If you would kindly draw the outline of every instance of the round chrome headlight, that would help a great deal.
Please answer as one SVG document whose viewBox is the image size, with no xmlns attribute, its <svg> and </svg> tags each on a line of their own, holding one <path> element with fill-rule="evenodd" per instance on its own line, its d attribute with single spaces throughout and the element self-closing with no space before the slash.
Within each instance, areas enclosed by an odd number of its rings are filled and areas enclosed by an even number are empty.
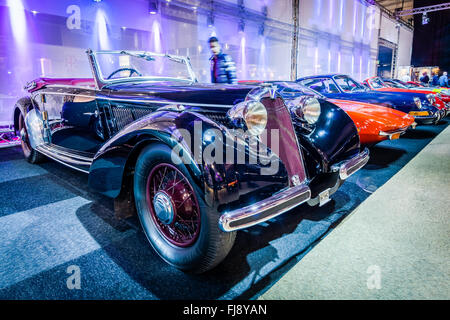
<svg viewBox="0 0 450 320">
<path fill-rule="evenodd" d="M 321 113 L 321 108 L 320 103 L 317 98 L 310 96 L 301 96 L 291 100 L 286 104 L 290 110 L 295 116 L 301 120 L 306 122 L 311 125 L 316 123 Z"/>
<path fill-rule="evenodd" d="M 257 101 L 251 101 L 247 103 L 243 113 L 244 120 L 247 128 L 250 135 L 257 136 L 263 133 L 263 132 L 266 127 L 268 118 L 267 111 L 265 107 L 261 102 Z"/>
<path fill-rule="evenodd" d="M 303 101 L 302 111 L 303 117 L 307 122 L 307 123 L 312 125 L 313 124 L 317 122 L 320 116 L 321 112 L 321 107 L 320 103 L 317 98 L 309 97 Z"/>
<path fill-rule="evenodd" d="M 428 101 L 433 105 L 435 102 L 435 98 L 434 94 L 427 94 L 426 96 Z"/>
<path fill-rule="evenodd" d="M 419 109 L 423 108 L 422 107 L 422 104 L 420 98 L 416 97 L 414 97 L 414 102 Z"/>
</svg>

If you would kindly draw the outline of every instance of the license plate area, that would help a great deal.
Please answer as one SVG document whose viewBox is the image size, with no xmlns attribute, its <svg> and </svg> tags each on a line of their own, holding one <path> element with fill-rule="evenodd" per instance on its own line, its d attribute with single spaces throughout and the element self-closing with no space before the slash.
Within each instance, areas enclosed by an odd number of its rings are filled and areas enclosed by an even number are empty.
<svg viewBox="0 0 450 320">
<path fill-rule="evenodd" d="M 319 207 L 323 206 L 331 200 L 330 197 L 330 188 L 327 189 L 323 191 L 319 194 Z"/>
</svg>

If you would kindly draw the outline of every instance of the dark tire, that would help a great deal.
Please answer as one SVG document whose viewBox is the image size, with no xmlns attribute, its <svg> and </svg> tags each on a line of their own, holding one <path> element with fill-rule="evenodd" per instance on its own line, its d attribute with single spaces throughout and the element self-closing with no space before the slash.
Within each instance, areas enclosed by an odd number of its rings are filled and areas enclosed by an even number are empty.
<svg viewBox="0 0 450 320">
<path fill-rule="evenodd" d="M 22 130 L 22 128 L 25 132 L 25 139 L 21 139 L 21 144 L 23 153 L 25 158 L 29 163 L 36 164 L 44 161 L 45 160 L 45 156 L 41 154 L 32 148 L 29 142 L 28 137 L 28 133 L 26 129 L 24 118 L 23 114 L 21 113 L 20 112 L 18 121 L 19 127 L 19 135 Z"/>
<path fill-rule="evenodd" d="M 166 145 L 158 143 L 149 145 L 143 149 L 138 158 L 135 169 L 134 180 L 134 194 L 137 212 L 142 226 L 147 237 L 152 246 L 162 259 L 173 266 L 186 272 L 201 273 L 213 268 L 225 258 L 234 244 L 236 232 L 229 233 L 221 231 L 218 225 L 220 213 L 206 204 L 203 198 L 204 192 L 196 185 L 184 164 L 174 164 L 171 157 L 171 149 Z M 171 205 L 157 206 L 163 202 L 156 201 L 162 199 Z"/>
</svg>

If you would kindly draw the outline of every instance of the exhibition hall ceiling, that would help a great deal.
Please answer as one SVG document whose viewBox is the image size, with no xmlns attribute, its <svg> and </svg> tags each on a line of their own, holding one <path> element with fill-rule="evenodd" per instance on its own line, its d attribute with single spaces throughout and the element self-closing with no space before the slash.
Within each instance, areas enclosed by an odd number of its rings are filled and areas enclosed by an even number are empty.
<svg viewBox="0 0 450 320">
<path fill-rule="evenodd" d="M 414 0 L 379 0 L 376 2 L 390 11 L 393 12 L 397 9 L 402 10 L 406 10 L 413 9 L 414 7 Z M 406 21 L 413 17 L 411 16 L 406 16 L 402 18 Z"/>
</svg>

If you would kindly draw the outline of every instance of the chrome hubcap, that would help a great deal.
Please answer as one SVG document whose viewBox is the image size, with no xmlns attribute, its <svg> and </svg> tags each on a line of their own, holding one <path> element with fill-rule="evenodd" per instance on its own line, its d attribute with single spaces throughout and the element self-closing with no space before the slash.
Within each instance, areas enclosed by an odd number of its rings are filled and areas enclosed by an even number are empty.
<svg viewBox="0 0 450 320">
<path fill-rule="evenodd" d="M 173 223 L 175 216 L 175 208 L 172 201 L 171 197 L 164 191 L 160 191 L 155 194 L 153 201 L 154 210 L 156 215 L 161 222 L 166 225 L 169 225 Z"/>
</svg>

